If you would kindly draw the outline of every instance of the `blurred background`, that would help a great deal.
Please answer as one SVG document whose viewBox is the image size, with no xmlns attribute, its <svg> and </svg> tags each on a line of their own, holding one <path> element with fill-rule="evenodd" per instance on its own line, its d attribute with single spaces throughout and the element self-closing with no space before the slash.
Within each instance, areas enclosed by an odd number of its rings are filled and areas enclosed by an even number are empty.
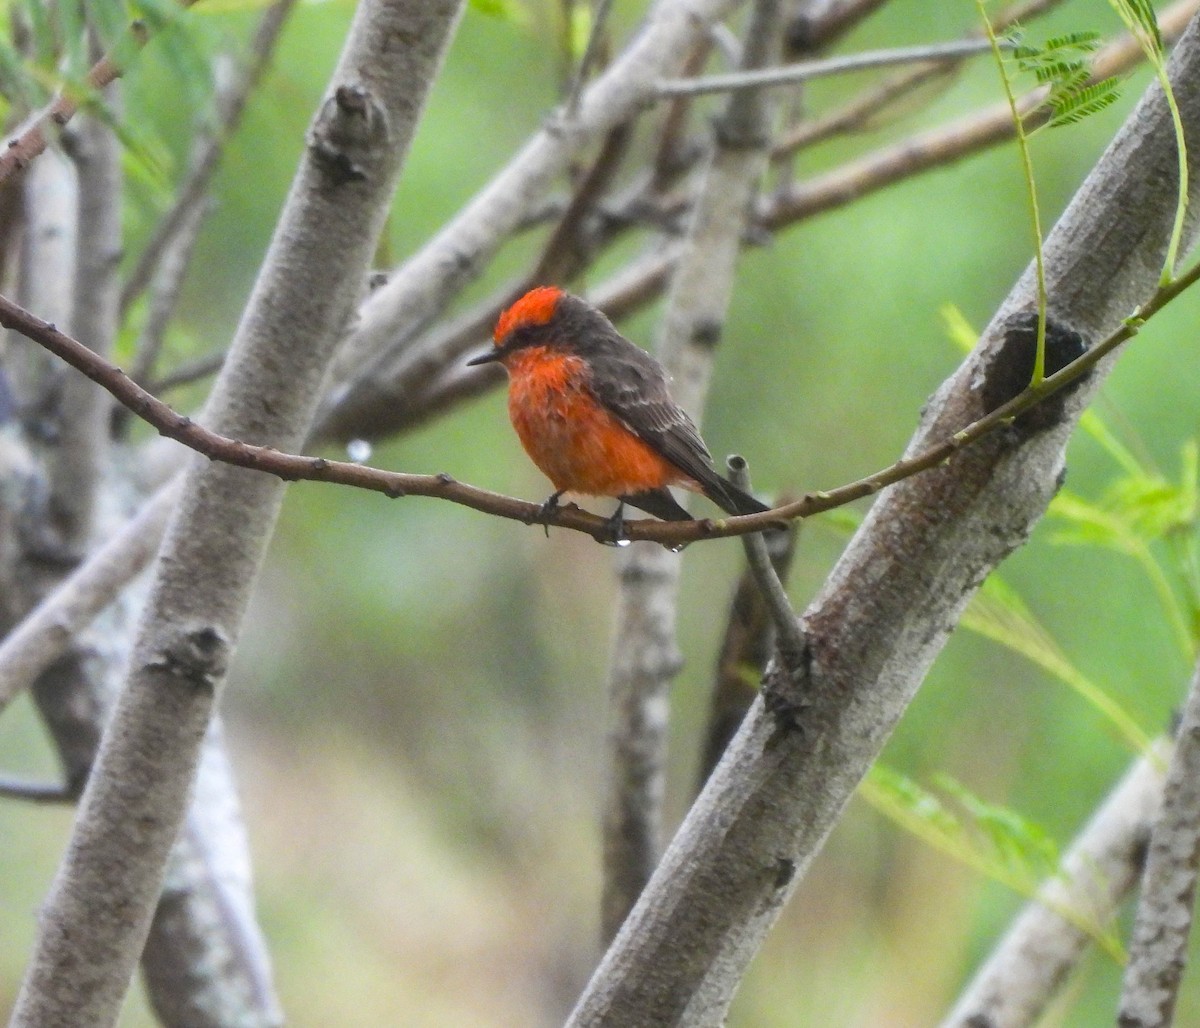
<svg viewBox="0 0 1200 1028">
<path fill-rule="evenodd" d="M 565 1016 L 599 955 L 599 820 L 605 780 L 606 684 L 614 598 L 613 551 L 563 530 L 550 533 L 426 498 L 400 499 L 303 482 L 292 487 L 223 701 L 255 859 L 259 907 L 291 1025 L 555 1025 Z M 714 453 L 743 452 L 762 491 L 828 489 L 895 461 L 912 432 L 921 404 L 962 358 L 940 312 L 951 303 L 979 330 L 1031 258 L 1031 233 L 1016 149 L 1007 144 L 803 223 L 743 256 L 703 428 Z M 732 1026 L 918 1026 L 935 1024 L 1023 899 L 922 843 L 855 799 L 752 967 L 731 1013 Z M 944 771 L 985 801 L 1019 811 L 1064 846 L 1134 756 L 1090 705 L 1010 650 L 962 630 L 955 633 L 885 752 L 885 763 L 924 785 Z M 379 264 L 401 262 L 488 181 L 558 102 L 561 10 L 548 0 L 511 0 L 498 16 L 469 8 L 407 163 Z M 234 330 L 354 6 L 335 0 L 296 8 L 273 66 L 227 152 L 167 363 L 225 347 Z M 1049 518 L 1000 572 L 1072 664 L 1100 684 L 1150 735 L 1164 728 L 1187 683 L 1191 661 L 1170 633 L 1152 583 L 1137 562 L 1102 546 L 1063 545 L 1061 522 Z M 1133 342 L 1105 387 L 1099 415 L 1146 468 L 1178 481 L 1183 447 L 1197 435 L 1196 297 L 1187 295 Z M 692 798 L 717 646 L 742 558 L 737 542 L 694 545 L 685 553 L 679 639 L 686 663 L 672 690 L 669 824 L 675 826 Z M 470 483 L 540 502 L 550 489 L 517 445 L 498 392 L 375 448 L 370 464 L 412 472 L 447 472 Z M 71 811 L 0 802 L 0 1008 L 11 1004 L 34 936 L 35 918 L 70 828 Z M 1038 136 L 1033 149 L 1045 223 L 1055 218 L 1149 81 L 1144 70 L 1127 80 L 1120 103 L 1081 124 Z M 981 59 L 935 100 L 862 133 L 804 153 L 798 177 L 1002 98 L 994 66 Z M 184 162 L 192 118 L 169 55 L 154 41 L 126 81 L 127 118 L 160 142 L 172 179 Z M 840 52 L 952 39 L 978 25 L 974 1 L 893 0 L 841 44 Z M 1045 1025 L 1110 1023 L 1121 971 L 1108 955 L 1092 953 Z M 57 769 L 31 707 L 23 700 L 0 720 L 0 761 L 7 772 L 53 779 Z M 803 530 L 789 591 L 802 609 L 845 545 L 845 526 L 819 518 Z M 1069 489 L 1100 502 L 1121 471 L 1105 449 L 1081 434 L 1069 452 Z M 205 49 L 248 37 L 260 7 L 215 1 L 186 20 Z M 171 194 L 132 159 L 127 229 L 134 252 Z M 1030 28 L 1030 35 L 1120 27 L 1105 0 L 1072 0 Z M 527 266 L 538 241 L 524 238 L 507 249 L 466 298 L 478 298 Z M 817 112 L 857 93 L 870 75 L 814 82 L 806 102 Z M 634 28 L 642 5 L 617 0 L 613 25 L 619 42 Z M 657 306 L 620 326 L 640 344 L 652 342 Z M 1178 1023 L 1200 1023 L 1200 986 L 1186 985 Z M 153 1024 L 135 988 L 122 1024 Z M 186 410 L 203 391 L 173 398 Z M 1172 577 L 1172 549 L 1159 554 Z"/>
</svg>

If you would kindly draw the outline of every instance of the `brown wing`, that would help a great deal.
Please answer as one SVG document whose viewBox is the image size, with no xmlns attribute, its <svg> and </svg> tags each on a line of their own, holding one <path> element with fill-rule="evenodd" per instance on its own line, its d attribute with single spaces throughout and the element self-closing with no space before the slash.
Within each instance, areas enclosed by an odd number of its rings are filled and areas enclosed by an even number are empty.
<svg viewBox="0 0 1200 1028">
<path fill-rule="evenodd" d="M 611 335 L 604 346 L 589 350 L 588 357 L 591 373 L 590 386 L 598 401 L 672 464 L 698 483 L 706 496 L 729 514 L 746 514 L 764 511 L 766 507 L 716 473 L 708 450 L 691 418 L 670 396 L 665 371 L 655 359 L 609 327 Z"/>
<path fill-rule="evenodd" d="M 619 344 L 589 353 L 590 387 L 597 400 L 631 430 L 685 474 L 701 483 L 714 474 L 710 454 L 690 417 L 670 396 L 664 369 L 647 353 L 614 332 Z"/>
</svg>

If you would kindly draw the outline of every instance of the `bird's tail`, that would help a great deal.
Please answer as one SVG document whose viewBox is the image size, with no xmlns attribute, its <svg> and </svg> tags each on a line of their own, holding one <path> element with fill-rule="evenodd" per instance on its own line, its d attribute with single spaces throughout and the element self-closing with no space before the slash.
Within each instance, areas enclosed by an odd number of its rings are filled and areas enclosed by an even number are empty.
<svg viewBox="0 0 1200 1028">
<path fill-rule="evenodd" d="M 670 521 L 683 521 L 690 520 L 692 515 L 675 500 L 666 488 L 619 496 L 620 500 L 663 520 Z"/>
<path fill-rule="evenodd" d="M 711 476 L 702 480 L 700 484 L 705 495 L 728 514 L 737 516 L 764 512 L 771 509 L 714 471 Z"/>
</svg>

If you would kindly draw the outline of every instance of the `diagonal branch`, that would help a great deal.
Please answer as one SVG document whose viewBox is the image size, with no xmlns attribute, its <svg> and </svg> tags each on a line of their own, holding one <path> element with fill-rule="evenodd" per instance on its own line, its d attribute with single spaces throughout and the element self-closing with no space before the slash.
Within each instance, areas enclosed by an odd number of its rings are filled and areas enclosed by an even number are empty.
<svg viewBox="0 0 1200 1028">
<path fill-rule="evenodd" d="M 721 1024 L 746 967 L 916 691 L 969 599 L 989 572 L 1026 539 L 1061 482 L 1065 446 L 1083 406 L 1100 385 L 1107 362 L 1068 398 L 939 467 L 885 492 L 871 510 L 803 618 L 807 641 L 805 674 L 799 683 L 768 682 L 769 691 L 758 701 L 661 861 L 651 881 L 581 997 L 568 1023 L 573 1026 Z M 1154 291 L 1175 212 L 1177 163 L 1174 130 L 1161 89 L 1152 84 L 1050 235 L 1045 247 L 1053 314 L 1092 336 L 1106 335 Z M 1023 367 L 1004 328 L 1016 312 L 1034 309 L 1033 275 L 1028 270 L 998 311 L 975 353 L 931 398 L 910 448 L 913 452 L 978 416 L 994 386 Z M 1187 135 L 1200 138 L 1200 21 L 1193 21 L 1177 46 L 1170 68 Z M 1196 237 L 1196 218 L 1190 219 L 1186 234 Z"/>
<path fill-rule="evenodd" d="M 1198 663 L 1191 682 L 1166 777 L 1160 815 L 1153 824 L 1125 971 L 1118 1020 L 1119 1028 L 1167 1028 L 1171 1025 L 1188 955 L 1189 938 L 1193 923 L 1197 876 L 1200 872 L 1200 667 Z"/>
<path fill-rule="evenodd" d="M 96 617 L 128 582 L 147 566 L 154 555 L 169 513 L 177 498 L 176 483 L 161 489 L 128 524 L 67 578 L 0 641 L 0 709 L 4 708 L 18 692 L 26 688 L 66 651 L 74 637 Z"/>
<path fill-rule="evenodd" d="M 991 45 L 985 40 L 958 40 L 939 44 L 865 52 L 793 64 L 775 68 L 708 76 L 700 78 L 665 81 L 658 86 L 657 93 L 660 97 L 696 96 L 735 91 L 799 84 L 820 78 L 900 64 L 938 62 L 956 63 L 966 58 L 987 53 Z M 1002 48 L 1012 49 L 1012 44 L 1002 44 Z"/>
<path fill-rule="evenodd" d="M 171 847 L 183 824 L 188 799 L 219 692 L 282 498 L 282 484 L 236 468 L 192 462 L 177 512 L 168 529 L 128 672 L 81 802 L 72 837 L 43 912 L 38 941 L 18 997 L 12 1023 L 22 1028 L 50 1024 L 107 1025 L 114 1023 L 150 925 Z M 336 341 L 353 308 L 428 91 L 463 6 L 460 0 L 366 0 L 358 9 L 328 91 L 311 124 L 306 148 L 273 241 L 205 415 L 219 431 L 281 446 L 297 445 L 308 428 Z"/>
<path fill-rule="evenodd" d="M 64 89 L 41 111 L 34 115 L 14 132 L 0 147 L 0 183 L 44 152 L 49 143 L 52 131 L 67 124 L 80 107 L 80 99 L 74 94 Z M 121 76 L 131 57 L 144 46 L 150 35 L 144 21 L 136 20 L 131 23 L 125 38 L 91 68 L 85 78 L 85 87 L 97 92 Z"/>
</svg>

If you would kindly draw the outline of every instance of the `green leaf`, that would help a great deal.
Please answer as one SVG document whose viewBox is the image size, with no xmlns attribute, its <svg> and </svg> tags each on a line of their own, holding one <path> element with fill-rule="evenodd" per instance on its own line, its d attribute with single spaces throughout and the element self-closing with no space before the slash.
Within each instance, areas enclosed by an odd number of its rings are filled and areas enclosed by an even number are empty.
<svg viewBox="0 0 1200 1028">
<path fill-rule="evenodd" d="M 998 575 L 992 574 L 969 603 L 960 621 L 962 627 L 1002 645 L 1025 658 L 1069 687 L 1111 724 L 1116 732 L 1136 752 L 1145 752 L 1151 738 L 1117 701 L 1073 664 L 1027 608 L 1020 596 Z"/>
<path fill-rule="evenodd" d="M 1052 128 L 1081 121 L 1085 118 L 1102 110 L 1114 103 L 1120 97 L 1119 80 L 1115 77 L 1111 77 L 1090 85 L 1081 84 L 1077 87 L 1058 92 L 1053 90 L 1048 100 L 1054 114 L 1048 124 Z"/>
<path fill-rule="evenodd" d="M 930 846 L 1027 898 L 1035 898 L 1042 883 L 1061 874 L 1058 846 L 1042 828 L 1011 809 L 987 803 L 948 776 L 938 775 L 938 786 L 954 803 L 953 808 L 934 793 L 898 772 L 877 763 L 859 786 L 858 795 L 884 816 Z M 1124 958 L 1115 933 L 1098 923 L 1088 911 L 1055 905 L 1055 912 L 1098 942 L 1118 962 Z"/>
<path fill-rule="evenodd" d="M 1166 571 L 1151 548 L 1151 543 L 1195 535 L 1198 522 L 1198 504 L 1194 447 L 1185 447 L 1181 460 L 1180 484 L 1176 485 L 1157 474 L 1138 471 L 1118 478 L 1097 504 L 1063 489 L 1051 502 L 1048 513 L 1063 525 L 1052 536 L 1052 542 L 1076 545 L 1097 545 L 1130 556 L 1137 561 L 1153 587 L 1174 634 L 1181 653 L 1190 662 L 1194 659 L 1198 635 L 1195 621 L 1186 611 Z"/>
</svg>

